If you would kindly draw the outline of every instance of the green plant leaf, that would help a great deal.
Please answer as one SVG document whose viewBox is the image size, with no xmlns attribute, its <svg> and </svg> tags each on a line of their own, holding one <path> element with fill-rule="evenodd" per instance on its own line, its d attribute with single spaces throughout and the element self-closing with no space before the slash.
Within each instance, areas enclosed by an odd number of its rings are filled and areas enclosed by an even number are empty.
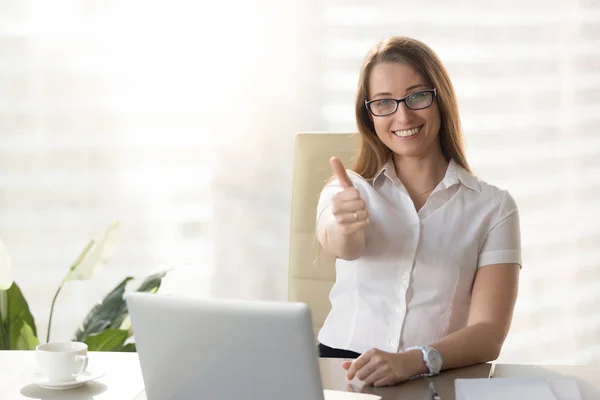
<svg viewBox="0 0 600 400">
<path fill-rule="evenodd" d="M 89 335 L 84 342 L 88 345 L 88 351 L 119 351 L 123 350 L 125 342 L 129 336 L 128 330 L 108 329 L 100 333 Z"/>
<path fill-rule="evenodd" d="M 7 350 L 33 350 L 39 343 L 34 319 L 30 311 L 27 303 L 18 285 L 14 281 L 10 288 L 5 291 L 0 291 L 0 313 L 2 313 L 0 320 L 0 348 Z"/>
<path fill-rule="evenodd" d="M 126 304 L 123 298 L 127 282 L 133 279 L 132 277 L 127 277 L 120 283 L 98 304 L 94 306 L 85 318 L 82 324 L 78 329 L 73 340 L 84 342 L 89 335 L 98 334 L 114 326 L 119 327 L 123 320 L 122 315 L 126 315 L 127 309 Z M 119 319 L 121 320 L 117 325 L 114 321 Z"/>
<path fill-rule="evenodd" d="M 22 319 L 31 329 L 34 335 L 37 336 L 37 331 L 34 319 L 30 311 L 28 304 L 19 287 L 16 283 L 13 283 L 7 292 L 8 308 L 8 314 L 7 323 L 10 325 L 20 319 Z"/>
<path fill-rule="evenodd" d="M 144 292 L 155 293 L 160 287 L 162 279 L 166 274 L 169 270 L 161 272 L 152 275 L 146 278 L 142 283 L 137 290 L 139 292 Z M 128 312 L 125 300 L 123 298 L 123 305 L 121 308 L 121 313 L 115 317 L 109 328 L 112 329 L 123 329 L 125 328 L 124 324 L 128 316 Z M 130 323 L 127 327 L 128 328 L 130 327 Z"/>
<path fill-rule="evenodd" d="M 137 290 L 138 292 L 142 292 L 155 293 L 160 287 L 163 277 L 171 270 L 166 270 L 168 271 L 163 271 L 152 275 L 147 277 L 142 283 Z"/>
<path fill-rule="evenodd" d="M 82 325 L 77 331 L 73 340 L 84 341 L 90 334 L 97 334 L 107 329 L 119 330 L 127 326 L 123 324 L 128 316 L 127 304 L 123 297 L 125 292 L 126 285 L 133 277 L 127 277 L 114 289 L 105 298 L 102 302 L 94 307 L 87 315 Z M 139 292 L 147 292 L 154 293 L 159 289 L 163 278 L 170 270 L 166 270 L 147 277 L 136 290 Z"/>
<path fill-rule="evenodd" d="M 8 290 L 13 282 L 12 275 L 12 260 L 10 255 L 4 243 L 0 239 L 0 290 Z"/>
<path fill-rule="evenodd" d="M 122 352 L 135 352 L 137 351 L 135 343 L 128 343 L 127 345 L 123 346 Z"/>
<path fill-rule="evenodd" d="M 40 344 L 39 340 L 34 333 L 32 327 L 25 322 L 25 320 L 19 318 L 12 322 L 10 326 L 9 338 L 10 342 L 10 350 L 35 350 L 36 346 Z"/>
<path fill-rule="evenodd" d="M 8 335 L 7 318 L 8 320 L 8 301 L 7 292 L 4 290 L 0 290 L 0 350 L 8 350 L 10 346 Z"/>
</svg>

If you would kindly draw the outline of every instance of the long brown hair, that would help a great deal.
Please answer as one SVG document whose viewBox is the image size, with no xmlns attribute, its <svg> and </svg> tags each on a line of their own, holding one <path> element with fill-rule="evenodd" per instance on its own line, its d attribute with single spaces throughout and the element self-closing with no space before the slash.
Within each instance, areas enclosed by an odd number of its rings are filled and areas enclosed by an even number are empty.
<svg viewBox="0 0 600 400">
<path fill-rule="evenodd" d="M 472 172 L 466 159 L 457 102 L 453 87 L 448 74 L 441 61 L 432 49 L 423 43 L 408 37 L 394 36 L 376 44 L 369 52 L 362 63 L 355 106 L 356 120 L 361 141 L 358 157 L 353 170 L 366 179 L 372 179 L 388 160 L 392 153 L 381 141 L 376 134 L 373 122 L 365 105 L 369 92 L 369 80 L 372 69 L 375 65 L 385 62 L 403 62 L 409 64 L 435 87 L 437 92 L 437 99 L 441 120 L 439 136 L 442 152 L 447 161 L 451 159 L 468 171 Z"/>
</svg>

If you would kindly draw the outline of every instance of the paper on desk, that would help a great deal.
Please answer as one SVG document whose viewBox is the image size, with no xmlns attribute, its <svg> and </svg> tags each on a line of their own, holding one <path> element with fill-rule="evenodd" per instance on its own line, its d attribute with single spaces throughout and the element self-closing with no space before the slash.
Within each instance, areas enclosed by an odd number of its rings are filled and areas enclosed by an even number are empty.
<svg viewBox="0 0 600 400">
<path fill-rule="evenodd" d="M 558 379 L 548 379 L 547 382 L 552 390 L 556 396 L 558 400 L 580 400 L 582 399 L 577 383 L 574 379 L 564 378 Z"/>
<path fill-rule="evenodd" d="M 547 379 L 539 377 L 515 377 L 513 378 L 471 379 L 459 379 L 455 380 L 456 400 L 476 400 L 484 398 L 487 400 L 502 400 L 506 399 L 517 400 L 527 400 L 531 399 L 542 400 L 582 400 L 577 384 L 574 380 L 565 378 L 557 379 Z"/>
<path fill-rule="evenodd" d="M 340 391 L 328 390 L 323 390 L 325 400 L 377 400 L 381 399 L 381 396 L 371 394 L 351 392 Z"/>
</svg>

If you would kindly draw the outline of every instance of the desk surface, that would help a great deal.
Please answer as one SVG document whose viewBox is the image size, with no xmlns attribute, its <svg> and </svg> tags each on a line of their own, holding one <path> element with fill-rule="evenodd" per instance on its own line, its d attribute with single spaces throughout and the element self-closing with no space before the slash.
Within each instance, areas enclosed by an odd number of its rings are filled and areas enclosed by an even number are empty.
<svg viewBox="0 0 600 400">
<path fill-rule="evenodd" d="M 345 377 L 345 371 L 341 368 L 339 359 L 326 359 L 320 359 L 321 376 L 324 389 L 347 391 L 353 391 L 374 394 L 381 396 L 383 400 L 412 399 L 429 399 L 430 396 L 426 379 L 417 379 L 394 386 L 377 388 L 371 387 L 361 387 L 358 381 L 353 381 L 349 385 Z M 492 364 L 482 364 L 461 369 L 445 371 L 439 375 L 432 378 L 440 395 L 443 400 L 454 400 L 454 380 L 465 378 L 489 378 L 492 367 Z"/>
<path fill-rule="evenodd" d="M 73 399 L 84 400 L 142 400 L 146 397 L 138 394 L 143 391 L 143 381 L 136 353 L 112 353 L 90 352 L 89 371 L 103 370 L 107 372 L 105 376 L 80 388 L 63 391 L 49 391 L 23 381 L 19 376 L 22 371 L 35 365 L 35 352 L 21 351 L 0 351 L 0 392 L 2 400 L 31 399 L 58 400 L 69 400 Z M 540 376 L 549 377 L 564 376 L 576 378 L 583 400 L 600 399 L 600 367 L 537 366 L 500 364 L 483 364 L 461 369 L 446 371 L 433 379 L 443 400 L 454 400 L 454 380 L 458 378 L 485 378 L 490 376 L 495 377 L 524 376 Z M 428 399 L 428 388 L 425 380 L 419 379 L 391 387 L 379 388 L 363 387 L 357 382 L 346 382 L 345 371 L 341 368 L 339 359 L 320 359 L 320 367 L 324 389 L 359 392 L 377 394 L 385 400 L 412 399 Z"/>
<path fill-rule="evenodd" d="M 36 366 L 35 351 L 0 351 L 0 400 L 42 399 L 47 400 L 132 400 L 143 390 L 144 386 L 137 353 L 89 352 L 89 360 L 88 371 L 94 372 L 99 371 L 104 371 L 105 375 L 99 379 L 79 388 L 69 390 L 55 391 L 43 389 L 34 384 L 29 383 L 20 377 L 22 371 Z"/>
</svg>

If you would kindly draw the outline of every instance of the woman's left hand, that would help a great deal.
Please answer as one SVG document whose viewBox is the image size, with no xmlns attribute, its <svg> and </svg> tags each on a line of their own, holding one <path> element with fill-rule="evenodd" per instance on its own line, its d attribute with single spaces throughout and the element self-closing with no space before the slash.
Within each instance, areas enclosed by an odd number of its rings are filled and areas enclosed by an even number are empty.
<svg viewBox="0 0 600 400">
<path fill-rule="evenodd" d="M 347 370 L 347 379 L 351 381 L 355 377 L 362 381 L 364 385 L 381 386 L 390 386 L 404 381 L 408 379 L 412 376 L 411 371 L 412 370 L 409 358 L 406 353 L 392 353 L 386 352 L 376 349 L 371 349 L 364 353 L 355 360 L 342 362 L 342 367 Z"/>
</svg>

